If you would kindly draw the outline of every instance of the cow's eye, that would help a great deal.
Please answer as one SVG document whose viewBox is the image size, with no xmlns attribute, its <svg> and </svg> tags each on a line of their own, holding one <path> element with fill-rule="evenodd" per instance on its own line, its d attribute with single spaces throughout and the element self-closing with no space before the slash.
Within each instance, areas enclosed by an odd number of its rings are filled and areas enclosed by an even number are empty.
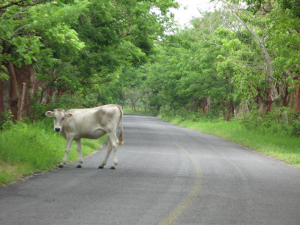
<svg viewBox="0 0 300 225">
<path fill-rule="evenodd" d="M 65 118 L 62 118 L 63 121 Z"/>
</svg>

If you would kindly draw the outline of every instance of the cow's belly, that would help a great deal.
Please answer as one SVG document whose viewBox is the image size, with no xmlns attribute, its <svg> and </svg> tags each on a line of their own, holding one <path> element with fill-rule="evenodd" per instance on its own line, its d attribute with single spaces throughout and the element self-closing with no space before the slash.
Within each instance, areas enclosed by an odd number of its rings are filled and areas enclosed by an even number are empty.
<svg viewBox="0 0 300 225">
<path fill-rule="evenodd" d="M 86 132 L 80 134 L 80 136 L 79 134 L 77 138 L 82 138 L 93 139 L 97 139 L 101 137 L 107 133 L 103 130 L 101 129 L 97 129 L 95 130 L 90 130 Z"/>
</svg>

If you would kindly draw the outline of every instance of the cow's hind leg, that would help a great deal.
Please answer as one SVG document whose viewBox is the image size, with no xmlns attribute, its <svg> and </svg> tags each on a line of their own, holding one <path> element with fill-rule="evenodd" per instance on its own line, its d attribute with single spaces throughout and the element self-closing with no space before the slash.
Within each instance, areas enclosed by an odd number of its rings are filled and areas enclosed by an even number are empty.
<svg viewBox="0 0 300 225">
<path fill-rule="evenodd" d="M 72 144 L 73 138 L 74 137 L 67 137 L 66 139 L 67 143 L 66 141 L 65 155 L 63 159 L 63 160 L 59 166 L 59 168 L 62 168 L 65 163 L 66 165 L 66 163 L 70 149 Z"/>
<path fill-rule="evenodd" d="M 81 151 L 81 139 L 77 139 L 79 140 L 76 140 L 76 147 L 78 154 L 79 158 L 77 168 L 81 168 L 83 166 L 81 165 L 83 162 Z"/>
<path fill-rule="evenodd" d="M 101 169 L 103 169 L 106 164 L 108 158 L 111 152 L 112 148 L 111 143 L 109 138 L 108 137 L 108 142 L 107 151 L 106 155 L 104 159 L 98 168 Z"/>
<path fill-rule="evenodd" d="M 111 169 L 115 169 L 116 165 L 118 164 L 117 153 L 119 142 L 117 136 L 116 138 L 116 134 L 112 133 L 109 137 L 110 137 L 111 144 L 113 152 L 113 163 L 111 167 Z"/>
</svg>

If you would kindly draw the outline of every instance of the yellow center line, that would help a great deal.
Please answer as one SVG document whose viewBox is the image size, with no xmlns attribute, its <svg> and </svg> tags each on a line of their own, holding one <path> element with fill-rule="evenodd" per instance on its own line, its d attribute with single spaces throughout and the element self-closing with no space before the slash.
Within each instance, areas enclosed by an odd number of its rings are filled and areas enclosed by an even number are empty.
<svg viewBox="0 0 300 225">
<path fill-rule="evenodd" d="M 201 168 L 199 164 L 195 158 L 185 149 L 177 143 L 178 142 L 173 141 L 177 146 L 177 147 L 185 152 L 188 156 L 194 167 L 196 174 L 194 183 L 189 192 L 186 196 L 174 209 L 174 210 L 169 213 L 164 219 L 159 222 L 159 225 L 169 225 L 174 224 L 179 217 L 185 212 L 195 199 L 196 199 L 200 192 L 202 184 L 202 173 Z"/>
</svg>

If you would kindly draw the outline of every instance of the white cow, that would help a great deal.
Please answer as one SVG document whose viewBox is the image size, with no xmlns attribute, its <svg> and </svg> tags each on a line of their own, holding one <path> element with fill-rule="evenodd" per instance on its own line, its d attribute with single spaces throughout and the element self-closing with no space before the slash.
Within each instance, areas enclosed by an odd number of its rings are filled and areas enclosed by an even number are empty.
<svg viewBox="0 0 300 225">
<path fill-rule="evenodd" d="M 73 140 L 77 141 L 76 142 L 76 146 L 79 156 L 79 163 L 77 168 L 82 168 L 81 142 L 81 138 L 93 139 L 97 139 L 108 133 L 108 142 L 107 153 L 103 161 L 98 168 L 103 169 L 112 150 L 114 154 L 114 158 L 113 163 L 111 169 L 114 169 L 117 164 L 117 149 L 118 145 L 122 146 L 124 138 L 123 133 L 123 112 L 120 106 L 116 105 L 104 105 L 99 107 L 83 109 L 71 109 L 67 110 L 59 109 L 55 109 L 53 112 L 48 110 L 45 114 L 50 117 L 54 117 L 54 130 L 60 133 L 66 140 L 65 156 L 64 156 L 63 160 L 59 166 L 61 169 L 65 163 L 66 164 L 67 159 Z M 120 123 L 121 125 L 121 132 L 118 139 L 116 135 Z"/>
</svg>

